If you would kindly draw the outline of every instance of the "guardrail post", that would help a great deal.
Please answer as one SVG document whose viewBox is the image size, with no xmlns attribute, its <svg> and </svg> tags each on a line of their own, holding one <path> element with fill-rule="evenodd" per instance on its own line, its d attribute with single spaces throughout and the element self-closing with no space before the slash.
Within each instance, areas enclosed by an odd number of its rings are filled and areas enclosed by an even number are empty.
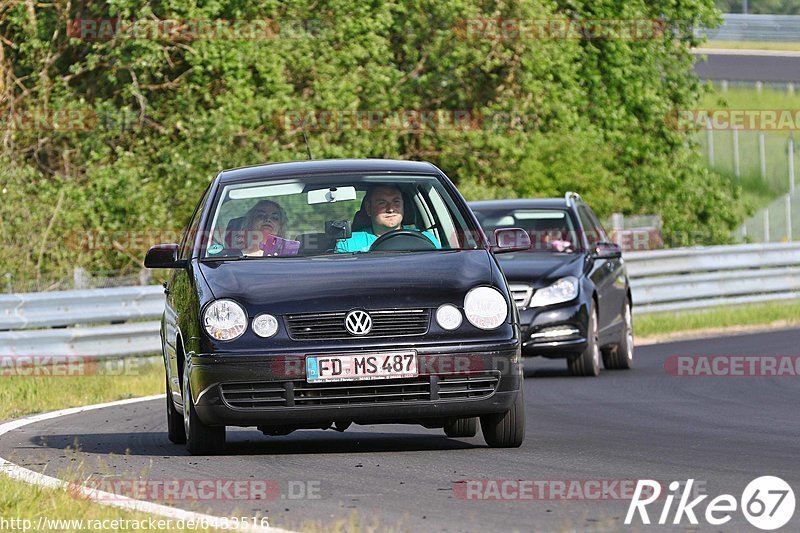
<svg viewBox="0 0 800 533">
<path fill-rule="evenodd" d="M 765 135 L 763 131 L 759 132 L 759 154 L 761 173 L 762 180 L 766 180 L 766 171 L 767 173 L 766 164 L 765 141 Z"/>
<path fill-rule="evenodd" d="M 763 216 L 764 228 L 764 242 L 766 243 L 770 242 L 770 238 L 769 215 L 769 209 L 765 207 Z"/>
<path fill-rule="evenodd" d="M 612 229 L 614 233 L 616 243 L 620 246 L 622 246 L 624 240 L 623 236 L 624 224 L 624 215 L 621 213 L 612 213 Z"/>
<path fill-rule="evenodd" d="M 706 121 L 708 141 L 708 153 L 709 167 L 713 168 L 715 165 L 714 142 L 712 123 L 710 117 Z"/>
<path fill-rule="evenodd" d="M 789 179 L 789 192 L 793 193 L 795 189 L 795 178 L 794 157 L 794 153 L 793 132 L 791 132 L 788 141 L 788 157 Z"/>
<path fill-rule="evenodd" d="M 78 267 L 73 269 L 73 285 L 76 290 L 84 289 L 88 288 L 89 284 L 89 277 L 86 272 L 83 268 Z"/>
</svg>

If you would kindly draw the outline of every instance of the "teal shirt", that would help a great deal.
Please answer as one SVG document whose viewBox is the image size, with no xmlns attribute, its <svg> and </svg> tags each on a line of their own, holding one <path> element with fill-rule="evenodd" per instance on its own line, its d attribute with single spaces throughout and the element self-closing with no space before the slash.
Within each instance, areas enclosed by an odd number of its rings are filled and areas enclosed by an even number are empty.
<svg viewBox="0 0 800 533">
<path fill-rule="evenodd" d="M 369 252 L 371 245 L 379 238 L 370 230 L 353 232 L 350 238 L 337 241 L 335 249 L 336 253 L 359 252 Z M 441 249 L 441 245 L 433 234 L 424 230 L 423 234 L 434 244 L 437 249 Z M 412 231 L 419 231 L 414 229 L 403 227 Z"/>
</svg>

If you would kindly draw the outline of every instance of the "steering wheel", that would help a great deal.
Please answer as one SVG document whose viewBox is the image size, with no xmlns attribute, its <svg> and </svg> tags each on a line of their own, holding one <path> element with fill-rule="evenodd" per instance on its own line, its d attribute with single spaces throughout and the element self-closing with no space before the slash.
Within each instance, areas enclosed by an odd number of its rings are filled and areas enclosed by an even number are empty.
<svg viewBox="0 0 800 533">
<path fill-rule="evenodd" d="M 404 229 L 398 229 L 386 233 L 380 236 L 370 247 L 370 251 L 409 251 L 432 250 L 437 249 L 433 242 L 420 232 Z"/>
</svg>

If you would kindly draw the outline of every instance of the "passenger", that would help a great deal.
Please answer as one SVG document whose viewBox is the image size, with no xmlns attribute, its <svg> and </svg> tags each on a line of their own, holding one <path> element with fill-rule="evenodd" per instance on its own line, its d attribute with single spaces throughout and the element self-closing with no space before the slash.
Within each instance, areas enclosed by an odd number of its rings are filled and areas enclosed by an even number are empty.
<svg viewBox="0 0 800 533">
<path fill-rule="evenodd" d="M 350 238 L 337 241 L 335 252 L 367 252 L 375 241 L 383 234 L 400 229 L 409 229 L 413 231 L 420 231 L 414 228 L 406 227 L 402 225 L 404 214 L 403 196 L 399 188 L 395 186 L 379 186 L 368 190 L 364 203 L 364 209 L 371 222 L 371 226 L 361 231 L 355 231 Z M 427 231 L 422 232 L 439 250 L 441 245 L 433 234 Z"/>
<path fill-rule="evenodd" d="M 261 200 L 246 213 L 242 228 L 245 230 L 245 240 L 242 252 L 244 256 L 296 255 L 299 248 L 299 242 L 284 239 L 287 222 L 287 217 L 285 211 L 277 202 L 270 200 Z"/>
</svg>

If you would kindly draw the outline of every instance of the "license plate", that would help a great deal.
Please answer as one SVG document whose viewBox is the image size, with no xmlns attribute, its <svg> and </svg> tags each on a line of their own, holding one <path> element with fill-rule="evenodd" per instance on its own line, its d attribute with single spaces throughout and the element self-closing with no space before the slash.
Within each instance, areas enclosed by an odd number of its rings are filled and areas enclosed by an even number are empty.
<svg viewBox="0 0 800 533">
<path fill-rule="evenodd" d="M 307 382 L 325 382 L 348 381 L 382 379 L 405 378 L 418 376 L 416 352 L 396 352 L 392 353 L 353 355 L 332 355 L 306 356 L 306 368 Z"/>
</svg>

